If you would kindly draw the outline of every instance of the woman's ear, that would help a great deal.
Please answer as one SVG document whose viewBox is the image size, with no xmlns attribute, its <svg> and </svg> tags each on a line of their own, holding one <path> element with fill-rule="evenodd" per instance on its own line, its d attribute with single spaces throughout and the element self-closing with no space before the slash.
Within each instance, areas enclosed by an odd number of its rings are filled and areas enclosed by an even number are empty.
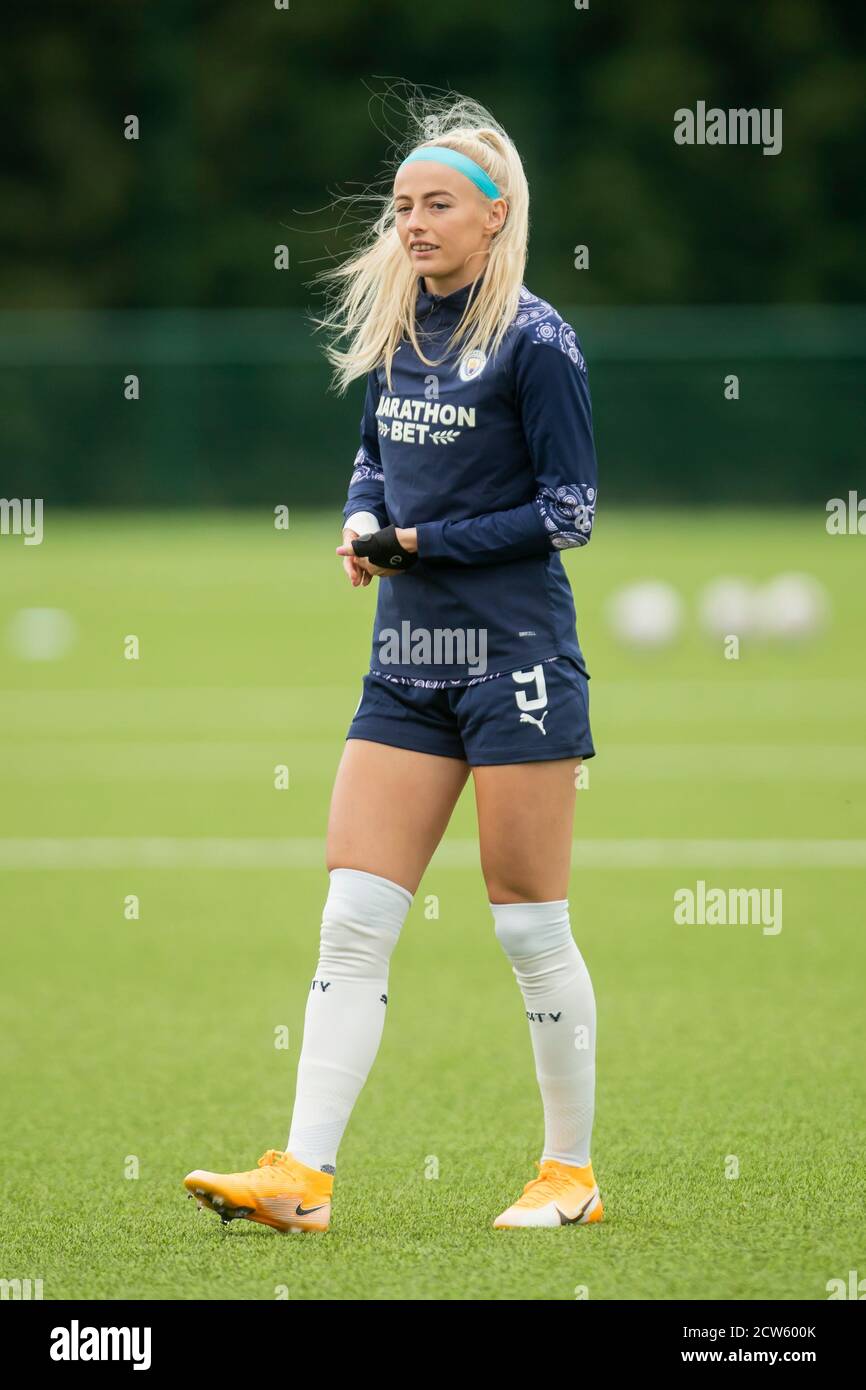
<svg viewBox="0 0 866 1390">
<path fill-rule="evenodd" d="M 493 230 L 492 235 L 495 236 L 502 230 L 507 220 L 509 210 L 507 202 L 505 204 L 504 211 L 502 214 L 501 220 L 498 226 Z"/>
</svg>

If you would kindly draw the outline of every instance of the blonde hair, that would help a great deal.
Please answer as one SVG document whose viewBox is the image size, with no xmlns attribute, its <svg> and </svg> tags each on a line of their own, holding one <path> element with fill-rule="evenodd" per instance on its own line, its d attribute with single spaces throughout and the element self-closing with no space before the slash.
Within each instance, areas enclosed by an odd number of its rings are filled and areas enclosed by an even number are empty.
<svg viewBox="0 0 866 1390">
<path fill-rule="evenodd" d="M 527 256 L 529 227 L 529 190 L 521 159 L 509 136 L 484 107 L 469 98 L 449 96 L 440 100 L 416 96 L 406 102 L 415 136 L 404 148 L 398 163 L 420 145 L 448 147 L 470 157 L 490 175 L 509 207 L 505 223 L 492 237 L 481 282 L 475 282 L 460 319 L 446 345 L 443 360 L 459 342 L 467 352 L 478 347 L 493 357 L 517 311 Z M 343 263 L 322 272 L 314 280 L 336 285 L 325 317 L 312 321 L 334 336 L 323 350 L 334 371 L 332 388 L 342 395 L 352 381 L 384 362 L 388 389 L 392 390 L 391 367 L 396 348 L 405 335 L 423 363 L 438 366 L 423 354 L 416 335 L 415 314 L 418 277 L 401 244 L 396 226 L 393 190 L 394 170 L 384 191 L 371 195 L 382 204 L 380 213 L 355 250 Z M 343 338 L 349 339 L 344 349 L 335 345 Z"/>
</svg>

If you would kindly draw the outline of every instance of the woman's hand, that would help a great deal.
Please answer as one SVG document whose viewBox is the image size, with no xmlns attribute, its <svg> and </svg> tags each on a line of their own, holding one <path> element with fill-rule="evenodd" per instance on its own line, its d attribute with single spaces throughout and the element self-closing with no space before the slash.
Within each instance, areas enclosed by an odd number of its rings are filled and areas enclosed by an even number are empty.
<svg viewBox="0 0 866 1390">
<path fill-rule="evenodd" d="M 398 542 L 402 548 L 412 553 L 417 553 L 418 548 L 416 528 L 396 528 L 395 534 Z"/>
<path fill-rule="evenodd" d="M 365 559 L 355 555 L 350 542 L 357 537 L 359 533 L 351 528 L 343 528 L 343 543 L 335 552 L 343 557 L 343 568 L 351 582 L 353 587 L 366 586 L 371 582 L 372 574 Z"/>
<path fill-rule="evenodd" d="M 360 534 L 349 528 L 343 528 L 343 543 L 335 552 L 343 558 L 343 566 L 354 587 L 369 585 L 372 577 L 393 577 L 400 574 L 399 570 L 382 568 L 373 564 L 365 557 L 356 556 L 350 542 Z M 417 533 L 415 528 L 397 528 L 396 537 L 400 545 L 409 552 L 417 552 Z"/>
</svg>

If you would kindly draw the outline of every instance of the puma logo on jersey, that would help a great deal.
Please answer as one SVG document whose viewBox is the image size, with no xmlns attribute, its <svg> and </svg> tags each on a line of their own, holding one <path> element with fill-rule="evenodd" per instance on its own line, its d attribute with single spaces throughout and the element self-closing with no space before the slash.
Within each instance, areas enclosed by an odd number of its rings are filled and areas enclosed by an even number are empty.
<svg viewBox="0 0 866 1390">
<path fill-rule="evenodd" d="M 535 725 L 541 730 L 542 734 L 546 735 L 546 730 L 543 722 L 550 710 L 546 710 L 539 720 L 527 713 L 521 713 L 519 723 L 530 723 Z"/>
</svg>

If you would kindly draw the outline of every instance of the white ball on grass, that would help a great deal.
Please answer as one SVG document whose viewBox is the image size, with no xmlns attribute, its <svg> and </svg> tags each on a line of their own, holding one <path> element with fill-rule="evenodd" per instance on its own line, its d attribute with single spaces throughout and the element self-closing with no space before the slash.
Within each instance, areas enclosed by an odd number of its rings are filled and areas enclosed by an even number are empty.
<svg viewBox="0 0 866 1390">
<path fill-rule="evenodd" d="M 53 608 L 26 608 L 17 611 L 10 620 L 7 630 L 8 645 L 16 656 L 25 661 L 52 661 L 62 658 L 73 644 L 76 634 L 76 626 L 70 615 L 64 610 Z"/>
<path fill-rule="evenodd" d="M 831 609 L 826 589 L 814 576 L 798 571 L 776 576 L 761 589 L 758 596 L 759 630 L 768 637 L 783 640 L 801 640 L 816 636 L 826 627 Z"/>
<path fill-rule="evenodd" d="M 626 644 L 639 647 L 656 647 L 668 644 L 678 635 L 682 624 L 683 606 L 681 597 L 674 587 L 663 581 L 647 580 L 628 585 L 612 595 L 608 603 L 608 618 L 615 635 Z"/>
<path fill-rule="evenodd" d="M 700 625 L 707 634 L 714 637 L 745 636 L 753 633 L 759 621 L 759 597 L 757 587 L 748 579 L 736 576 L 720 576 L 706 585 L 699 596 L 698 609 Z"/>
</svg>

